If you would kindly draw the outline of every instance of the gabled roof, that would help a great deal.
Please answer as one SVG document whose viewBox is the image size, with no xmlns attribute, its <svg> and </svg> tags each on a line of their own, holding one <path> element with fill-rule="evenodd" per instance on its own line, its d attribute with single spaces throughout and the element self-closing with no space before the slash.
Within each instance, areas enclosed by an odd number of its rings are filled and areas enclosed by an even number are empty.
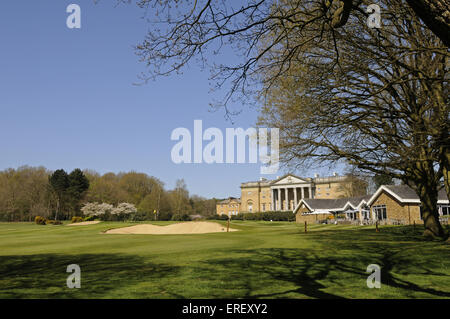
<svg viewBox="0 0 450 319">
<path fill-rule="evenodd" d="M 363 196 L 349 198 L 329 199 L 302 199 L 294 210 L 294 214 L 300 207 L 303 203 L 309 210 L 314 211 L 322 212 L 335 211 L 345 211 L 349 209 L 354 209 L 354 210 L 358 209 L 361 205 L 366 203 L 371 196 L 372 195 L 367 195 Z"/>
<path fill-rule="evenodd" d="M 366 195 L 357 197 L 349 198 L 348 199 L 349 203 L 350 202 L 354 209 L 359 209 L 363 204 L 367 204 L 367 203 L 370 199 L 373 196 L 371 195 Z"/>
<path fill-rule="evenodd" d="M 290 177 L 301 181 L 304 182 L 310 183 L 313 180 L 310 178 L 306 178 L 300 177 L 290 173 L 284 175 L 283 176 L 278 178 L 275 180 L 271 181 L 271 183 L 272 185 L 277 183 L 281 181 L 286 178 L 288 178 Z"/>
<path fill-rule="evenodd" d="M 368 200 L 367 205 L 371 205 L 379 196 L 381 193 L 385 192 L 391 195 L 397 200 L 402 203 L 415 203 L 420 204 L 420 200 L 419 197 L 413 189 L 406 185 L 383 185 L 374 193 L 372 197 Z M 449 203 L 445 190 L 441 189 L 438 193 L 438 204 L 442 204 Z"/>
<path fill-rule="evenodd" d="M 384 185 L 379 187 L 377 191 L 372 195 L 368 195 L 350 198 L 330 199 L 301 199 L 294 211 L 295 214 L 303 203 L 310 211 L 324 213 L 328 211 L 344 211 L 350 208 L 353 209 L 359 209 L 363 205 L 371 206 L 381 193 L 386 192 L 402 203 L 415 203 L 420 204 L 420 199 L 413 189 L 406 185 Z M 438 204 L 449 204 L 446 192 L 442 188 L 438 193 Z"/>
<path fill-rule="evenodd" d="M 350 204 L 347 198 L 343 198 L 339 199 L 302 199 L 294 210 L 294 214 L 299 208 L 303 204 L 311 211 L 339 211 L 348 209 L 350 207 L 354 209 L 353 205 Z"/>
<path fill-rule="evenodd" d="M 295 175 L 291 173 L 288 173 L 274 180 L 262 179 L 258 181 L 250 181 L 241 183 L 241 188 L 256 187 L 265 187 L 269 186 L 274 185 L 279 182 L 288 177 L 292 177 L 294 179 L 300 180 L 299 183 L 305 182 L 306 183 L 320 184 L 331 183 L 341 182 L 350 180 L 348 175 L 341 176 L 337 176 L 317 177 L 312 178 L 308 177 L 302 177 Z M 291 183 L 286 183 L 289 184 Z"/>
</svg>

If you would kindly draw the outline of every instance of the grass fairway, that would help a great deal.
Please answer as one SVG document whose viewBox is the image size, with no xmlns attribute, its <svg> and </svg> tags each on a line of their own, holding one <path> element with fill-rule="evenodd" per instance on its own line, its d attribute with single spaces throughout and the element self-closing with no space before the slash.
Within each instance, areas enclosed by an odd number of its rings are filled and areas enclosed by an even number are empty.
<svg viewBox="0 0 450 319">
<path fill-rule="evenodd" d="M 450 298 L 450 245 L 439 242 L 425 242 L 421 239 L 419 226 L 414 234 L 411 227 L 401 226 L 384 226 L 378 234 L 372 226 L 363 227 L 328 225 L 310 226 L 307 234 L 303 233 L 303 225 L 284 222 L 243 222 L 237 221 L 230 224 L 240 232 L 187 235 L 131 235 L 101 234 L 105 230 L 134 224 L 106 222 L 93 225 L 72 227 L 50 225 L 42 226 L 29 223 L 0 223 L 0 298 Z M 369 289 L 366 285 L 367 276 L 366 269 L 369 264 L 379 264 L 382 268 L 382 289 Z M 66 287 L 66 267 L 70 264 L 78 264 L 81 268 L 81 289 L 70 289 Z"/>
</svg>

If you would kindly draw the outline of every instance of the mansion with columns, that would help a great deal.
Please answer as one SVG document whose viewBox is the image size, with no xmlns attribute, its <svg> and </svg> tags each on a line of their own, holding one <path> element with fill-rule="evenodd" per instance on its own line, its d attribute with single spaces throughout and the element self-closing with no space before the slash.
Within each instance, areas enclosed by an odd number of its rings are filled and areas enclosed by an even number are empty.
<svg viewBox="0 0 450 319">
<path fill-rule="evenodd" d="M 239 212 L 250 212 L 281 211 L 293 211 L 298 204 L 303 199 L 311 199 L 315 198 L 328 199 L 335 199 L 345 197 L 354 196 L 355 190 L 364 195 L 367 187 L 361 180 L 357 180 L 353 177 L 345 176 L 339 176 L 335 173 L 333 176 L 325 177 L 320 177 L 317 175 L 313 178 L 304 178 L 289 174 L 273 180 L 260 179 L 259 181 L 249 182 L 245 182 L 241 184 L 241 194 Z M 362 184 L 366 186 L 361 187 Z"/>
</svg>

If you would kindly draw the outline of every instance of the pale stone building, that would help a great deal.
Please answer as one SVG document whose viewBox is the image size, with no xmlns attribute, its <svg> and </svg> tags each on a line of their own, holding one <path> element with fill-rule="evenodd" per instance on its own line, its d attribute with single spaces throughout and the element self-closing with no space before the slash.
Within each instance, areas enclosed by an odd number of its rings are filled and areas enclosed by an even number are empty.
<svg viewBox="0 0 450 319">
<path fill-rule="evenodd" d="M 216 213 L 219 215 L 224 215 L 224 214 L 228 216 L 237 215 L 240 211 L 241 200 L 239 198 L 229 197 L 229 198 L 219 202 L 216 206 Z"/>
<path fill-rule="evenodd" d="M 241 184 L 241 212 L 287 211 L 293 211 L 301 199 L 314 198 L 318 198 L 335 199 L 349 196 L 357 187 L 359 192 L 365 194 L 367 185 L 360 180 L 346 176 L 340 176 L 336 175 L 328 177 L 320 177 L 316 175 L 314 178 L 304 178 L 296 176 L 292 174 L 288 174 L 274 180 L 270 180 L 262 179 L 259 181 L 246 182 Z"/>
</svg>

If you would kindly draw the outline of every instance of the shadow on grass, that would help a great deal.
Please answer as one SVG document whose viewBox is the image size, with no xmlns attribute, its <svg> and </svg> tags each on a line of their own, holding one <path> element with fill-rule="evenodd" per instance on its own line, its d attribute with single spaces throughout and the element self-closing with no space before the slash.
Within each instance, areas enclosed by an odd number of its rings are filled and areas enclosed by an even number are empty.
<svg viewBox="0 0 450 319">
<path fill-rule="evenodd" d="M 234 287 L 243 291 L 242 298 L 301 298 L 338 299 L 346 297 L 345 293 L 341 293 L 342 289 L 356 289 L 363 292 L 358 298 L 374 298 L 373 290 L 366 288 L 366 280 L 369 275 L 366 271 L 368 264 L 378 263 L 382 270 L 381 280 L 383 285 L 398 289 L 398 295 L 407 298 L 414 292 L 426 293 L 433 297 L 450 297 L 450 293 L 427 287 L 422 287 L 418 284 L 408 281 L 393 274 L 393 270 L 403 269 L 410 275 L 430 275 L 450 279 L 447 274 L 433 271 L 425 266 L 415 263 L 413 259 L 396 256 L 396 254 L 380 250 L 372 255 L 361 254 L 352 256 L 315 253 L 304 249 L 280 248 L 270 248 L 266 249 L 233 251 L 230 255 L 235 256 L 241 254 L 241 258 L 217 259 L 205 261 L 208 266 L 198 270 L 205 277 L 220 274 L 227 287 Z M 221 298 L 220 294 L 215 297 Z"/>
<path fill-rule="evenodd" d="M 387 226 L 379 226 L 380 231 L 378 234 L 375 230 L 375 226 L 370 227 L 358 226 L 350 226 L 354 228 L 350 228 L 346 229 L 339 225 L 329 225 L 325 226 L 321 225 L 316 228 L 309 229 L 308 235 L 330 236 L 339 240 L 355 239 L 355 235 L 366 241 L 378 240 L 395 240 L 419 242 L 431 241 L 423 236 L 424 229 L 423 225 L 417 224 L 419 225 Z M 300 226 L 298 232 L 299 234 L 304 235 L 303 226 Z M 446 230 L 450 232 L 450 225 L 442 225 Z M 436 243 L 444 243 L 443 241 L 435 240 Z"/>
<path fill-rule="evenodd" d="M 379 293 L 366 287 L 366 280 L 370 274 L 365 271 L 370 264 L 380 264 L 382 286 L 394 288 L 386 293 L 398 298 L 408 298 L 414 296 L 427 294 L 435 298 L 450 298 L 450 291 L 442 291 L 442 287 L 448 287 L 450 283 L 449 269 L 450 261 L 447 245 L 441 242 L 425 242 L 421 236 L 421 229 L 409 227 L 381 228 L 381 234 L 366 228 L 335 231 L 331 230 L 318 231 L 305 234 L 299 233 L 296 237 L 315 242 L 321 245 L 314 249 L 296 248 L 273 248 L 232 250 L 228 254 L 230 258 L 206 260 L 204 269 L 199 270 L 205 277 L 213 275 L 207 272 L 213 269 L 215 274 L 221 274 L 221 281 L 230 287 L 240 288 L 246 298 L 302 298 L 306 297 L 323 299 L 332 298 L 341 298 L 348 296 L 349 290 L 356 289 L 358 298 L 375 298 Z M 441 282 L 437 287 L 431 287 L 431 280 Z"/>
<path fill-rule="evenodd" d="M 0 298 L 99 298 L 110 297 L 111 292 L 116 291 L 123 295 L 127 293 L 127 288 L 142 282 L 154 282 L 155 290 L 162 289 L 157 287 L 159 279 L 171 276 L 176 276 L 178 270 L 177 267 L 160 264 L 150 263 L 138 256 L 118 254 L 89 254 L 73 255 L 51 254 L 38 254 L 40 255 L 9 256 L 0 256 Z M 66 272 L 67 266 L 71 264 L 78 264 L 81 269 L 81 289 L 69 289 L 66 284 L 66 279 L 71 273 Z M 129 298 L 149 298 L 144 295 L 137 295 L 130 292 Z"/>
</svg>

